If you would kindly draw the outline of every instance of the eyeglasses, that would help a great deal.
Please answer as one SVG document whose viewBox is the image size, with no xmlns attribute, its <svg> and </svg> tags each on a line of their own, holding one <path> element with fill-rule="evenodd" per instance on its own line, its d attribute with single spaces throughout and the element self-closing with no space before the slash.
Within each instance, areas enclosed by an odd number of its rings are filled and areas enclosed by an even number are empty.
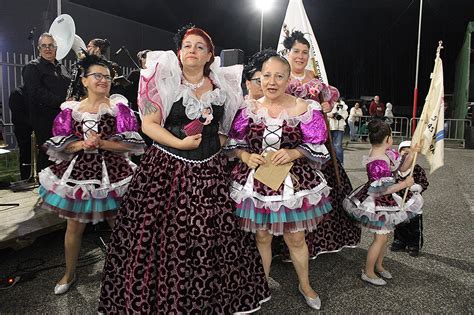
<svg viewBox="0 0 474 315">
<path fill-rule="evenodd" d="M 251 81 L 255 84 L 257 85 L 261 85 L 261 78 L 253 78 L 249 81 Z"/>
<path fill-rule="evenodd" d="M 42 44 L 38 46 L 40 47 L 38 48 L 43 49 L 49 49 L 53 50 L 57 48 L 57 45 L 53 44 Z"/>
<path fill-rule="evenodd" d="M 104 79 L 108 82 L 110 82 L 112 81 L 112 77 L 110 75 L 106 75 L 99 73 L 90 73 L 83 76 L 85 77 L 92 76 L 98 81 L 102 81 L 100 80 Z"/>
</svg>

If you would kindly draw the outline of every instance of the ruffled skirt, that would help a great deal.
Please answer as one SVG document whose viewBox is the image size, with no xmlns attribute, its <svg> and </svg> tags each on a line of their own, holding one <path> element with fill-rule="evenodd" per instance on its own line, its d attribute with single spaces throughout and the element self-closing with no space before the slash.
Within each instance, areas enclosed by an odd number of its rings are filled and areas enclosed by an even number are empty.
<svg viewBox="0 0 474 315">
<path fill-rule="evenodd" d="M 331 189 L 329 199 L 333 210 L 326 215 L 322 221 L 318 223 L 317 229 L 311 232 L 307 232 L 305 237 L 308 248 L 310 260 L 316 258 L 319 254 L 336 252 L 341 250 L 346 247 L 350 248 L 355 247 L 360 243 L 361 235 L 361 230 L 359 222 L 355 220 L 344 210 L 343 201 L 352 191 L 352 186 L 349 178 L 346 172 L 338 160 L 336 160 L 338 164 L 340 180 L 340 185 L 337 184 L 336 174 L 332 160 L 331 160 L 322 165 L 321 170 L 326 180 L 328 185 Z M 282 237 L 278 237 L 273 240 L 272 246 L 273 256 L 278 255 L 285 259 L 289 259 L 290 255 L 287 247 Z"/>
<path fill-rule="evenodd" d="M 344 207 L 349 214 L 364 226 L 375 232 L 381 231 L 381 233 L 393 231 L 396 225 L 408 220 L 422 213 L 423 199 L 419 193 L 408 192 L 407 197 L 403 205 L 403 197 L 405 190 L 399 192 L 380 196 L 369 192 L 370 182 L 351 193 L 344 201 Z"/>
<path fill-rule="evenodd" d="M 77 155 L 70 161 L 64 161 L 47 168 L 39 173 L 40 188 L 39 193 L 42 199 L 42 207 L 56 213 L 61 217 L 76 220 L 83 223 L 94 223 L 115 217 L 121 198 L 124 194 L 132 177 L 136 165 L 121 155 L 105 151 L 99 151 L 99 153 L 81 153 Z"/>
<path fill-rule="evenodd" d="M 332 209 L 328 198 L 330 190 L 323 175 L 310 164 L 302 160 L 296 160 L 288 176 L 278 191 L 274 191 L 254 178 L 254 170 L 250 170 L 241 162 L 235 168 L 232 174 L 234 181 L 232 185 L 231 196 L 237 205 L 236 214 L 240 222 L 240 226 L 243 230 L 255 233 L 258 230 L 267 230 L 274 235 L 304 231 L 314 231 L 317 226 Z"/>
</svg>

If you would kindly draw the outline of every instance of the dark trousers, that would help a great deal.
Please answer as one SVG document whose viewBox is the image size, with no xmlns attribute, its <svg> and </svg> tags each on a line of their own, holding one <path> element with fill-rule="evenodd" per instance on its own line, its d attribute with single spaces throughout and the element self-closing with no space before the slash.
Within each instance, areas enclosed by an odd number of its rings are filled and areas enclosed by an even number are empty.
<svg viewBox="0 0 474 315">
<path fill-rule="evenodd" d="M 22 180 L 30 178 L 31 162 L 31 138 L 32 128 L 27 124 L 20 125 L 14 124 L 14 133 L 17 141 L 19 152 L 19 163 L 20 175 Z"/>
<path fill-rule="evenodd" d="M 58 113 L 48 111 L 43 113 L 36 113 L 36 122 L 34 119 L 32 123 L 33 124 L 35 133 L 38 150 L 37 165 L 37 171 L 39 172 L 45 168 L 53 164 L 53 162 L 48 159 L 45 148 L 43 148 L 43 144 L 52 137 L 52 128 L 54 119 Z"/>
<path fill-rule="evenodd" d="M 407 246 L 410 248 L 414 248 L 421 249 L 423 244 L 423 232 L 422 215 L 420 214 L 410 220 L 410 221 L 402 223 L 396 226 L 394 234 L 394 242 Z"/>
</svg>

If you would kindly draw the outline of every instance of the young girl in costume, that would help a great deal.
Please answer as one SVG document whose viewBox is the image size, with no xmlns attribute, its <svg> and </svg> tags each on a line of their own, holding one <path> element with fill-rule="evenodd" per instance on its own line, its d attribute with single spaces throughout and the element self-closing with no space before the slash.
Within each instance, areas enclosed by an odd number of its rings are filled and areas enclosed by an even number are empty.
<svg viewBox="0 0 474 315">
<path fill-rule="evenodd" d="M 397 151 L 391 149 L 392 143 L 391 128 L 381 120 L 373 120 L 368 123 L 369 139 L 372 146 L 368 156 L 364 157 L 363 163 L 365 164 L 368 178 L 367 183 L 352 192 L 344 201 L 344 206 L 347 212 L 360 222 L 363 226 L 368 227 L 370 232 L 374 233 L 374 239 L 368 250 L 365 268 L 361 276 L 362 280 L 375 285 L 385 285 L 386 281 L 382 278 L 392 279 L 392 274 L 383 267 L 383 260 L 389 234 L 393 231 L 396 225 L 409 219 L 421 213 L 423 200 L 420 194 L 409 192 L 405 201 L 403 203 L 403 196 L 407 187 L 411 187 L 414 183 L 413 178 L 410 176 L 401 181 L 397 182 L 396 174 L 397 170 L 404 172 L 411 166 L 413 149 L 403 160 Z"/>
</svg>

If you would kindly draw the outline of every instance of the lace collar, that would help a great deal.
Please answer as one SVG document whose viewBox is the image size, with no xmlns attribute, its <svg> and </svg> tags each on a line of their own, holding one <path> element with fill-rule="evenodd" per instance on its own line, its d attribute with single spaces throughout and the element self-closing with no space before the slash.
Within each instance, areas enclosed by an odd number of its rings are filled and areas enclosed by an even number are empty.
<svg viewBox="0 0 474 315">
<path fill-rule="evenodd" d="M 119 110 L 117 105 L 121 104 L 127 106 L 128 106 L 128 100 L 124 96 L 117 94 L 113 94 L 109 98 L 110 105 L 104 103 L 99 105 L 97 113 L 83 112 L 79 111 L 80 103 L 79 101 L 68 101 L 64 102 L 61 106 L 61 110 L 70 109 L 72 110 L 72 118 L 80 123 L 85 117 L 91 118 L 92 117 L 98 120 L 101 116 L 105 114 L 109 114 L 116 117 Z"/>
<path fill-rule="evenodd" d="M 225 103 L 226 99 L 226 94 L 218 87 L 212 90 L 206 92 L 198 99 L 192 89 L 184 84 L 180 84 L 178 91 L 175 98 L 175 102 L 182 98 L 183 99 L 182 103 L 185 108 L 185 112 L 187 117 L 192 120 L 199 118 L 201 116 L 204 109 L 210 108 L 214 105 L 221 106 Z M 210 79 L 214 84 L 213 75 L 211 72 Z"/>
<path fill-rule="evenodd" d="M 313 116 L 313 110 L 321 110 L 320 104 L 314 101 L 310 100 L 305 100 L 308 104 L 308 109 L 303 113 L 299 115 L 295 116 L 289 115 L 287 111 L 283 110 L 277 117 L 273 117 L 269 115 L 268 109 L 260 105 L 257 100 L 246 100 L 245 103 L 244 115 L 249 118 L 250 118 L 255 122 L 261 122 L 265 124 L 272 123 L 276 121 L 281 123 L 286 122 L 288 126 L 295 127 L 300 123 L 306 124 L 310 122 Z"/>
</svg>

